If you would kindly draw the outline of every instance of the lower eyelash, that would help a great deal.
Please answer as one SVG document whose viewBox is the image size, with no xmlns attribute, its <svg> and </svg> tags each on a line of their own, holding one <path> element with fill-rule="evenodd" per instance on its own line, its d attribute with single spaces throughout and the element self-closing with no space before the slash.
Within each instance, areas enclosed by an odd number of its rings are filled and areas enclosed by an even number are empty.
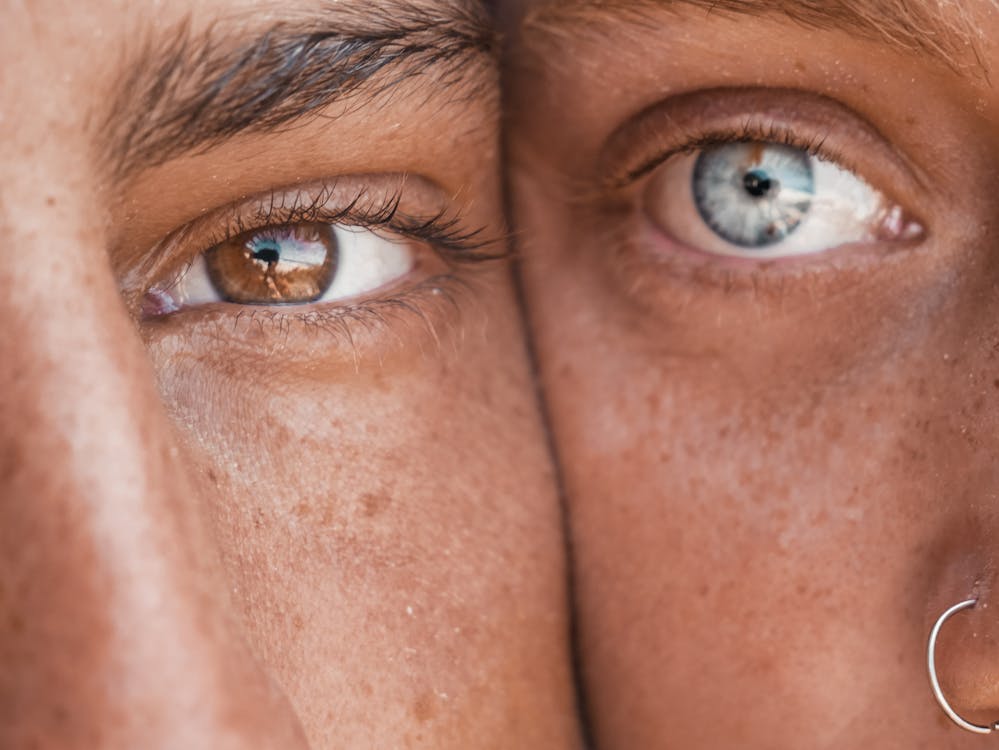
<svg viewBox="0 0 999 750">
<path fill-rule="evenodd" d="M 305 309 L 270 307 L 245 307 L 234 313 L 230 310 L 223 315 L 220 306 L 212 305 L 186 310 L 150 323 L 155 327 L 172 325 L 171 321 L 186 319 L 195 314 L 203 319 L 193 324 L 213 341 L 242 342 L 257 351 L 261 334 L 284 348 L 292 335 L 319 334 L 322 353 L 328 353 L 340 346 L 345 347 L 357 366 L 361 360 L 362 350 L 359 340 L 364 336 L 396 331 L 397 344 L 403 345 L 410 339 L 405 333 L 408 323 L 420 326 L 439 349 L 444 338 L 435 320 L 447 319 L 448 329 L 460 328 L 462 312 L 469 302 L 481 296 L 474 280 L 451 271 L 426 278 L 415 285 L 403 287 L 398 293 L 373 298 L 349 305 L 331 303 Z M 247 340 L 241 331 L 253 331 L 252 339 Z"/>
</svg>

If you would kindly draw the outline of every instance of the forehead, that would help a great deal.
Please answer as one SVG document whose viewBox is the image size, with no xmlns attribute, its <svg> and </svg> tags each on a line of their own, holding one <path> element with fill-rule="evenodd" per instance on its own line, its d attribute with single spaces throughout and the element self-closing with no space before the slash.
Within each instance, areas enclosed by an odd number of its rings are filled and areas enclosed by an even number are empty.
<svg viewBox="0 0 999 750">
<path fill-rule="evenodd" d="M 87 134 L 127 157 L 137 138 L 149 147 L 143 157 L 169 158 L 167 146 L 183 147 L 202 141 L 187 126 L 215 112 L 229 117 L 215 135 L 227 136 L 251 126 L 280 124 L 280 119 L 318 111 L 333 100 L 355 92 L 386 68 L 402 72 L 391 77 L 393 84 L 419 75 L 439 74 L 489 50 L 491 30 L 484 5 L 477 0 L 173 0 L 168 3 L 150 2 L 39 0 L 9 8 L 0 27 L 0 40 L 6 52 L 0 71 L 0 99 L 10 116 L 0 127 L 22 129 L 41 115 L 61 126 L 66 139 Z M 453 80 L 468 80 L 481 73 L 481 66 L 465 65 Z M 148 139 L 152 127 L 165 138 Z M 137 123 L 149 127 L 132 132 L 128 128 Z"/>
<path fill-rule="evenodd" d="M 719 18 L 745 18 L 789 20 L 806 28 L 821 30 L 839 30 L 910 52 L 928 53 L 954 66 L 964 65 L 970 57 L 978 64 L 979 49 L 989 39 L 985 29 L 995 24 L 996 0 L 959 0 L 944 3 L 933 0 L 539 0 L 523 0 L 520 5 L 520 19 L 523 28 L 534 32 L 562 33 L 595 24 L 631 22 L 642 25 L 666 23 L 670 14 L 675 14 L 688 23 L 709 22 Z"/>
</svg>

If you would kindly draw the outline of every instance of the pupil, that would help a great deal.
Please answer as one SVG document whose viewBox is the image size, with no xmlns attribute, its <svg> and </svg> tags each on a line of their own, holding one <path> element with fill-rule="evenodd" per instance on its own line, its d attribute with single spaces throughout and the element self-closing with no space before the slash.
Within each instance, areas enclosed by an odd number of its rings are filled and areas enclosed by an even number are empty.
<svg viewBox="0 0 999 750">
<path fill-rule="evenodd" d="M 754 169 L 747 172 L 743 179 L 743 183 L 744 187 L 749 194 L 755 198 L 762 198 L 776 189 L 779 185 L 776 180 L 771 179 L 765 170 L 759 169 Z"/>
<path fill-rule="evenodd" d="M 280 253 L 278 249 L 271 247 L 264 247 L 254 250 L 252 253 L 252 258 L 268 264 L 276 264 L 280 259 Z"/>
</svg>

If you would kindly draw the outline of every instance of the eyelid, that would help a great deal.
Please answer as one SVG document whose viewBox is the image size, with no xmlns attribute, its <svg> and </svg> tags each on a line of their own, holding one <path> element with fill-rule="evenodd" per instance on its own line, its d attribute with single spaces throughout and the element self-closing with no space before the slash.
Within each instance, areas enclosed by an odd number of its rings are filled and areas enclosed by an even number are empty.
<svg viewBox="0 0 999 750">
<path fill-rule="evenodd" d="M 716 88 L 678 94 L 653 105 L 628 119 L 609 136 L 598 158 L 597 181 L 609 192 L 632 185 L 672 156 L 708 145 L 743 140 L 775 141 L 805 149 L 860 175 L 894 201 L 907 205 L 915 193 L 928 191 L 930 183 L 915 164 L 891 144 L 872 123 L 844 103 L 806 90 L 757 88 Z"/>
</svg>

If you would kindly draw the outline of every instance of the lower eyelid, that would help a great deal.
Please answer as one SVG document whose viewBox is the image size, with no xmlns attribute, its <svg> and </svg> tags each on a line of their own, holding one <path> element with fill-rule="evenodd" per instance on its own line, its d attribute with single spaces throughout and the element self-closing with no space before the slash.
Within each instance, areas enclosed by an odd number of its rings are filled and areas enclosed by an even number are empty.
<svg viewBox="0 0 999 750">
<path fill-rule="evenodd" d="M 480 283 L 463 272 L 448 271 L 348 304 L 323 304 L 276 306 L 245 306 L 222 303 L 202 305 L 146 322 L 140 329 L 148 347 L 171 351 L 198 352 L 198 367 L 217 367 L 234 376 L 232 364 L 236 359 L 281 368 L 282 378 L 296 371 L 303 377 L 329 377 L 340 368 L 353 375 L 364 362 L 383 365 L 396 356 L 410 356 L 416 352 L 424 354 L 441 346 L 446 337 L 461 330 L 461 320 L 474 312 L 491 282 Z"/>
</svg>

